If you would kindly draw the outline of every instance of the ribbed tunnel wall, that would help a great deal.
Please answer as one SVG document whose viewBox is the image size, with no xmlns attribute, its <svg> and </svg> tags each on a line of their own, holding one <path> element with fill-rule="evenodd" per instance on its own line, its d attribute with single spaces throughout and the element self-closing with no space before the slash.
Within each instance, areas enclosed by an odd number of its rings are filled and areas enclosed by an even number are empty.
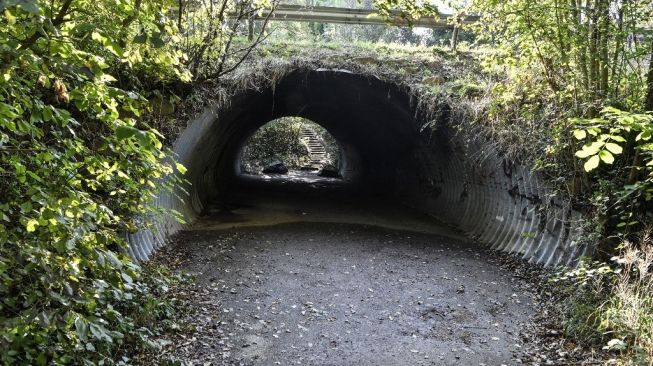
<svg viewBox="0 0 653 366">
<path fill-rule="evenodd" d="M 579 215 L 564 202 L 546 201 L 546 185 L 538 176 L 527 169 L 504 159 L 490 147 L 495 146 L 471 133 L 454 132 L 456 122 L 444 116 L 435 132 L 422 130 L 423 120 L 410 93 L 397 85 L 371 77 L 338 70 L 297 70 L 288 74 L 271 87 L 239 92 L 227 106 L 210 108 L 189 125 L 173 146 L 178 160 L 187 167 L 187 179 L 192 184 L 171 194 L 161 194 L 154 204 L 179 211 L 190 224 L 212 203 L 219 202 L 237 182 L 237 162 L 242 144 L 257 128 L 274 119 L 285 116 L 301 116 L 320 123 L 343 145 L 344 175 L 363 190 L 394 197 L 456 227 L 480 245 L 488 245 L 495 249 L 518 254 L 531 261 L 548 265 L 571 264 L 581 255 L 589 255 L 590 249 L 576 244 L 581 232 L 573 225 Z M 182 225 L 168 217 L 157 220 L 153 230 L 144 230 L 128 236 L 130 255 L 139 260 L 147 260 L 158 246 L 164 245 L 167 236 L 181 229 Z M 183 189 L 190 195 L 182 201 L 176 196 L 183 196 Z"/>
</svg>

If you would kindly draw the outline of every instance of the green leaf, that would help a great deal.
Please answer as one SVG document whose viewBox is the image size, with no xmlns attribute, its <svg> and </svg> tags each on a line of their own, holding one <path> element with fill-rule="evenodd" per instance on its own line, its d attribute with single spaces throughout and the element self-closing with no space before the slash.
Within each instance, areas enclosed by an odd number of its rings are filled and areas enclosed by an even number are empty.
<svg viewBox="0 0 653 366">
<path fill-rule="evenodd" d="M 16 17 L 7 9 L 5 9 L 4 12 L 5 18 L 7 19 L 7 23 L 10 25 L 14 25 L 16 22 Z"/>
<path fill-rule="evenodd" d="M 119 57 L 123 57 L 124 51 L 117 43 L 107 40 L 104 45 L 106 49 L 113 53 L 115 55 Z"/>
<path fill-rule="evenodd" d="M 139 130 L 137 134 L 135 136 L 137 140 L 142 146 L 147 147 L 151 146 L 152 142 L 152 141 L 148 135 L 148 134 L 144 132 Z"/>
<path fill-rule="evenodd" d="M 122 268 L 122 262 L 117 258 L 113 252 L 109 251 L 105 252 L 105 253 L 107 257 L 111 263 L 115 268 Z"/>
<path fill-rule="evenodd" d="M 607 164 L 612 164 L 614 161 L 614 156 L 608 151 L 604 150 L 599 153 L 599 155 L 600 159 Z"/>
<path fill-rule="evenodd" d="M 584 166 L 584 170 L 587 172 L 589 172 L 597 168 L 599 164 L 600 160 L 599 156 L 597 155 L 595 155 L 593 156 L 585 162 Z"/>
<path fill-rule="evenodd" d="M 42 112 L 43 120 L 46 121 L 46 122 L 51 120 L 53 116 L 53 110 L 48 106 L 46 106 L 43 110 Z"/>
<path fill-rule="evenodd" d="M 39 225 L 39 224 L 38 220 L 34 219 L 31 219 L 27 221 L 25 225 L 27 232 L 34 232 Z"/>
<path fill-rule="evenodd" d="M 636 141 L 644 140 L 645 141 L 649 140 L 651 137 L 651 132 L 649 131 L 643 131 L 636 137 Z"/>
<path fill-rule="evenodd" d="M 133 280 L 128 274 L 123 272 L 121 275 L 122 279 L 127 283 L 132 283 L 133 281 Z"/>
<path fill-rule="evenodd" d="M 587 128 L 587 132 L 592 135 L 595 136 L 599 135 L 598 134 L 601 130 L 598 128 L 589 128 L 588 130 Z"/>
<path fill-rule="evenodd" d="M 153 48 L 160 48 L 164 46 L 166 44 L 165 43 L 161 37 L 161 33 L 154 33 L 150 39 L 150 42 Z"/>
<path fill-rule="evenodd" d="M 17 5 L 19 6 L 24 10 L 32 14 L 39 14 L 40 8 L 37 1 L 33 0 L 17 0 Z"/>
<path fill-rule="evenodd" d="M 601 142 L 596 141 L 598 142 L 592 142 L 594 143 L 584 145 L 582 149 L 576 152 L 575 155 L 576 156 L 580 158 L 586 158 L 592 155 L 594 155 L 598 153 L 605 143 Z"/>
<path fill-rule="evenodd" d="M 176 167 L 179 172 L 183 175 L 184 174 L 186 174 L 187 170 L 185 166 L 179 163 L 176 163 Z"/>
<path fill-rule="evenodd" d="M 78 32 L 82 33 L 87 34 L 97 27 L 98 26 L 92 23 L 79 23 L 74 26 L 74 29 Z"/>
<path fill-rule="evenodd" d="M 92 32 L 91 37 L 93 40 L 97 41 L 102 44 L 104 44 L 106 37 L 97 32 Z"/>
<path fill-rule="evenodd" d="M 103 341 L 105 341 L 109 343 L 113 343 L 113 338 L 110 333 L 102 324 L 90 323 L 89 326 L 90 331 L 92 336 L 97 339 Z"/>
<path fill-rule="evenodd" d="M 124 51 L 119 45 L 103 35 L 97 32 L 93 32 L 90 37 L 101 44 L 108 50 L 115 55 L 119 57 L 123 57 Z"/>
<path fill-rule="evenodd" d="M 120 140 L 122 140 L 133 136 L 139 132 L 141 131 L 131 126 L 122 125 L 124 126 L 118 126 L 115 133 L 116 137 Z"/>
<path fill-rule="evenodd" d="M 614 154 L 621 154 L 623 150 L 623 149 L 620 145 L 613 143 L 606 143 L 605 145 L 606 149 L 607 149 Z"/>
<path fill-rule="evenodd" d="M 586 138 L 587 136 L 587 134 L 585 130 L 578 129 L 573 131 L 574 137 L 579 140 L 582 140 Z"/>
<path fill-rule="evenodd" d="M 80 317 L 77 317 L 74 323 L 75 325 L 76 333 L 79 338 L 83 341 L 87 340 L 88 330 L 88 326 L 86 322 Z"/>
<path fill-rule="evenodd" d="M 140 34 L 134 37 L 133 42 L 133 43 L 140 44 L 144 44 L 147 40 L 147 34 L 143 33 Z"/>
<path fill-rule="evenodd" d="M 32 210 L 33 207 L 31 202 L 29 201 L 27 201 L 21 204 L 20 205 L 21 210 L 23 213 L 27 213 Z"/>
</svg>

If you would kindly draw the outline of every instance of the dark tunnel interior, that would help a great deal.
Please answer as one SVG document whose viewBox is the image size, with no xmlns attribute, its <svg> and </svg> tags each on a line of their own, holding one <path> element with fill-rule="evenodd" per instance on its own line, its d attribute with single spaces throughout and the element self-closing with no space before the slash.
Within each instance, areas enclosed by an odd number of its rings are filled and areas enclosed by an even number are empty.
<svg viewBox="0 0 653 366">
<path fill-rule="evenodd" d="M 340 71 L 338 78 L 333 78 L 330 70 L 318 71 L 308 73 L 295 73 L 286 77 L 272 90 L 257 91 L 243 97 L 249 101 L 239 108 L 231 108 L 222 114 L 224 119 L 233 121 L 224 139 L 224 148 L 215 163 L 215 180 L 219 191 L 228 192 L 241 186 L 243 182 L 239 170 L 239 155 L 245 141 L 260 127 L 270 121 L 285 116 L 298 116 L 314 121 L 326 129 L 339 143 L 341 150 L 340 174 L 348 184 L 348 189 L 378 194 L 392 194 L 396 188 L 396 173 L 399 165 L 409 157 L 418 142 L 416 116 L 410 104 L 410 98 L 395 85 L 384 83 L 379 80 Z"/>
</svg>

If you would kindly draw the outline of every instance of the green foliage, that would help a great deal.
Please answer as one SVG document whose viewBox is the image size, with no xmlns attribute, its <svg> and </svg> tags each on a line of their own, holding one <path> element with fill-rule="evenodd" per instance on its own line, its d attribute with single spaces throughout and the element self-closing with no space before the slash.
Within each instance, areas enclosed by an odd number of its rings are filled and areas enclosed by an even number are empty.
<svg viewBox="0 0 653 366">
<path fill-rule="evenodd" d="M 566 335 L 587 345 L 602 344 L 606 341 L 604 333 L 599 328 L 601 314 L 597 310 L 601 304 L 605 303 L 609 295 L 609 291 L 615 280 L 615 272 L 611 267 L 601 262 L 582 260 L 576 268 L 571 270 L 567 269 L 562 270 L 558 275 L 551 279 L 557 292 L 560 296 L 559 302 L 564 314 L 563 327 Z"/>
<path fill-rule="evenodd" d="M 137 120 L 149 111 L 147 101 L 130 83 L 119 82 L 125 73 L 146 75 L 155 80 L 182 80 L 190 77 L 181 64 L 184 55 L 166 46 L 166 42 L 175 39 L 175 26 L 167 20 L 167 9 L 173 3 L 160 1 L 10 0 L 0 3 L 0 78 L 0 297 L 0 363 L 15 365 L 90 364 L 129 363 L 129 349 L 145 344 L 153 345 L 153 326 L 143 318 L 144 304 L 157 303 L 153 284 L 125 254 L 124 234 L 147 226 L 140 218 L 155 213 L 149 203 L 160 189 L 170 189 L 176 180 L 173 174 L 178 168 L 162 148 L 161 134 Z"/>
<path fill-rule="evenodd" d="M 470 9 L 481 14 L 482 19 L 474 25 L 480 40 L 491 46 L 485 53 L 483 64 L 500 82 L 493 87 L 489 117 L 497 136 L 509 136 L 502 138 L 505 146 L 516 142 L 522 146 L 528 146 L 528 152 L 517 159 L 537 153 L 537 166 L 555 182 L 565 182 L 582 177 L 581 187 L 567 191 L 566 183 L 557 188 L 566 194 L 590 196 L 592 190 L 599 187 L 596 180 L 587 180 L 583 174 L 604 165 L 611 166 L 615 173 L 623 171 L 617 157 L 631 158 L 631 146 L 621 141 L 630 137 L 604 128 L 612 122 L 601 122 L 612 117 L 596 118 L 605 105 L 612 105 L 635 115 L 644 108 L 643 100 L 647 91 L 646 66 L 650 46 L 640 29 L 650 25 L 651 13 L 650 0 L 629 1 L 603 0 L 591 2 L 548 0 L 536 2 L 520 0 L 501 1 L 489 0 L 475 0 Z M 577 142 L 572 135 L 590 142 L 577 152 Z M 579 167 L 571 155 L 575 153 L 584 161 Z M 521 137 L 534 131 L 529 142 Z M 639 40 L 632 43 L 627 40 Z"/>
<path fill-rule="evenodd" d="M 270 122 L 258 129 L 247 141 L 244 146 L 241 161 L 244 166 L 251 170 L 257 171 L 269 164 L 274 159 L 280 159 L 288 168 L 295 168 L 299 166 L 299 161 L 300 157 L 306 154 L 306 148 L 301 144 L 300 135 L 303 119 L 294 117 L 285 117 Z"/>
<path fill-rule="evenodd" d="M 577 127 L 573 132 L 575 138 L 586 142 L 582 149 L 576 152 L 576 156 L 582 159 L 586 159 L 585 170 L 589 172 L 597 168 L 600 160 L 606 164 L 613 164 L 615 155 L 620 155 L 623 151 L 623 144 L 627 142 L 626 138 L 633 133 L 637 133 L 634 139 L 636 150 L 645 157 L 644 166 L 648 167 L 653 166 L 653 144 L 649 143 L 653 129 L 653 115 L 625 112 L 609 106 L 602 111 L 603 118 L 582 119 L 578 118 L 571 119 L 571 123 Z M 595 163 L 588 164 L 593 159 Z"/>
<path fill-rule="evenodd" d="M 606 196 L 612 197 L 608 206 L 622 209 L 612 211 L 621 219 L 615 227 L 622 228 L 640 224 L 637 215 L 641 205 L 637 204 L 640 199 L 648 203 L 653 197 L 653 143 L 650 142 L 653 131 L 653 115 L 627 112 L 609 106 L 602 111 L 602 117 L 589 119 L 575 118 L 570 120 L 572 126 L 575 139 L 585 142 L 581 149 L 575 152 L 575 156 L 584 160 L 584 171 L 589 172 L 598 169 L 601 163 L 612 168 L 603 172 L 603 179 L 610 179 L 617 187 L 618 193 L 606 191 Z M 632 163 L 615 164 L 615 158 L 623 155 L 625 150 L 632 151 Z"/>
<path fill-rule="evenodd" d="M 375 8 L 378 10 L 379 14 L 389 19 L 391 19 L 398 16 L 409 21 L 416 20 L 423 16 L 433 16 L 438 15 L 438 8 L 427 2 L 420 2 L 412 0 L 374 0 L 373 3 Z"/>
<path fill-rule="evenodd" d="M 609 339 L 604 348 L 627 354 L 631 364 L 645 365 L 653 363 L 653 299 L 651 295 L 653 291 L 653 246 L 649 231 L 644 230 L 643 235 L 640 239 L 640 249 L 628 242 L 624 243 L 619 256 L 614 257 L 613 261 L 619 266 L 618 274 L 610 297 L 599 310 L 602 316 L 599 329 L 605 332 Z"/>
<path fill-rule="evenodd" d="M 553 281 L 561 298 L 561 307 L 564 313 L 564 327 L 566 335 L 586 345 L 599 345 L 604 349 L 621 354 L 621 364 L 632 365 L 649 365 L 653 360 L 653 300 L 650 295 L 653 290 L 653 275 L 650 270 L 653 265 L 653 247 L 648 229 L 641 232 L 640 242 L 642 250 L 628 242 L 622 243 L 619 254 L 613 257 L 610 265 L 599 262 L 582 261 L 576 269 L 563 271 Z"/>
<path fill-rule="evenodd" d="M 593 114 L 596 107 L 609 100 L 627 109 L 640 108 L 646 88 L 643 76 L 646 70 L 636 63 L 649 51 L 649 46 L 645 41 L 626 46 L 627 39 L 640 38 L 640 28 L 649 25 L 652 10 L 649 0 L 628 1 L 602 0 L 591 2 L 548 0 L 535 2 L 520 0 L 501 1 L 489 0 L 474 0 L 472 9 L 482 14 L 482 19 L 477 25 L 477 31 L 496 47 L 488 56 L 487 63 L 488 67 L 497 67 L 508 73 L 508 85 L 526 89 L 528 94 L 548 95 L 549 99 L 565 103 L 578 116 Z"/>
</svg>

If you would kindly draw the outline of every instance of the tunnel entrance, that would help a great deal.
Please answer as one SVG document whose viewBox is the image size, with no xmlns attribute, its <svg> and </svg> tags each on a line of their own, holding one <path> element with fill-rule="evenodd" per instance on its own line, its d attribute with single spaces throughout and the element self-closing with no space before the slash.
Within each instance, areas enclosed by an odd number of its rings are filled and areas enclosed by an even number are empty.
<svg viewBox="0 0 653 366">
<path fill-rule="evenodd" d="M 425 107 L 417 92 L 399 83 L 345 70 L 312 68 L 284 69 L 271 80 L 242 83 L 251 87 L 236 90 L 227 103 L 213 105 L 191 124 L 174 145 L 180 162 L 186 166 L 189 185 L 159 198 L 156 204 L 179 211 L 192 225 L 183 227 L 173 220 L 161 220 L 155 230 L 129 235 L 131 256 L 145 261 L 167 235 L 185 229 L 175 240 L 180 252 L 189 255 L 181 261 L 211 288 L 199 304 L 219 304 L 220 326 L 241 346 L 233 351 L 236 360 L 260 364 L 285 361 L 358 363 L 362 351 L 371 364 L 417 363 L 423 360 L 444 360 L 443 353 L 463 344 L 471 350 L 450 364 L 501 363 L 511 356 L 512 339 L 533 309 L 517 298 L 517 290 L 493 258 L 489 248 L 516 253 L 531 261 L 550 265 L 567 264 L 589 251 L 587 247 L 575 244 L 580 232 L 571 230 L 575 213 L 562 202 L 546 195 L 546 186 L 537 174 L 502 156 L 496 145 L 473 130 L 465 130 L 445 103 Z M 265 155 L 256 153 L 256 139 L 281 140 L 269 131 L 306 119 L 324 127 L 336 142 L 338 179 L 332 178 L 333 184 L 308 184 L 287 179 L 261 179 L 285 174 L 264 172 L 275 158 L 299 172 L 313 170 L 313 162 L 289 158 L 277 150 Z M 213 331 L 205 345 L 216 340 Z"/>
<path fill-rule="evenodd" d="M 448 228 L 480 245 L 503 251 L 516 253 L 532 261 L 549 265 L 573 263 L 579 256 L 590 254 L 592 248 L 578 243 L 580 231 L 572 225 L 579 214 L 573 211 L 569 203 L 547 193 L 546 182 L 528 168 L 505 158 L 495 143 L 458 119 L 467 117 L 451 113 L 453 109 L 443 101 L 422 98 L 419 91 L 399 82 L 382 79 L 371 73 L 312 67 L 293 67 L 270 70 L 258 79 L 236 81 L 233 85 L 248 85 L 234 90 L 227 101 L 211 106 L 188 127 L 175 143 L 174 151 L 187 169 L 186 178 L 190 184 L 158 199 L 156 204 L 179 211 L 187 222 L 197 223 L 200 218 L 222 213 L 220 224 L 285 222 L 320 216 L 322 221 L 369 222 L 371 213 L 382 212 L 389 214 L 374 220 L 392 228 L 411 220 L 398 213 L 406 206 L 422 214 L 416 225 L 446 223 Z M 338 144 L 337 184 L 320 185 L 260 182 L 249 178 L 248 169 L 242 158 L 250 137 L 269 122 L 287 117 L 308 119 L 320 125 L 332 135 Z M 152 233 L 140 233 L 131 237 L 132 251 L 137 259 L 148 258 L 155 245 L 163 245 L 166 236 L 184 227 L 172 219 L 164 219 Z M 247 211 L 253 207 L 270 209 L 262 220 L 252 220 Z"/>
</svg>

